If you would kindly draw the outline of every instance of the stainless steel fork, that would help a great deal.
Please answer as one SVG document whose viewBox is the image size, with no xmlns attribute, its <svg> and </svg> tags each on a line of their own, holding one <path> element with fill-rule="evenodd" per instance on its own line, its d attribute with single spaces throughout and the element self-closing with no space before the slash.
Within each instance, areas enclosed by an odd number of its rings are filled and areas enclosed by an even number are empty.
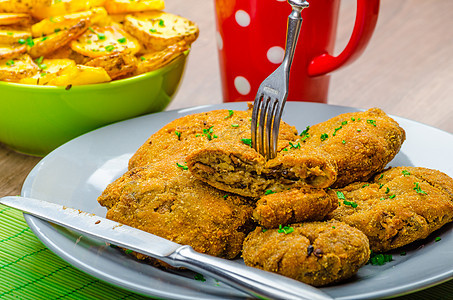
<svg viewBox="0 0 453 300">
<path fill-rule="evenodd" d="M 293 59 L 294 53 L 302 22 L 301 11 L 310 4 L 304 0 L 287 0 L 292 7 L 292 12 L 288 17 L 287 34 L 284 59 L 279 67 L 261 83 L 255 98 L 253 110 L 251 127 L 252 147 L 267 159 L 273 158 L 276 156 L 279 128 L 281 117 L 288 94 L 289 78 L 290 69 Z"/>
</svg>

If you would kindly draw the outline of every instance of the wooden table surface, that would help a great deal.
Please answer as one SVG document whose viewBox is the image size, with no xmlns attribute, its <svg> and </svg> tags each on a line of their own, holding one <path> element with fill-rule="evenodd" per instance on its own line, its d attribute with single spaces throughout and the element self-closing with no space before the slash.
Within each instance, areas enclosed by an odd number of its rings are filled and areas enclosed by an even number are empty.
<svg viewBox="0 0 453 300">
<path fill-rule="evenodd" d="M 449 0 L 428 1 L 424 0 L 382 0 L 377 26 L 368 48 L 356 62 L 332 74 L 328 103 L 338 105 L 363 108 L 378 107 L 391 114 L 411 119 L 453 133 L 453 30 L 453 1 Z M 219 68 L 215 38 L 214 8 L 212 0 L 166 0 L 167 11 L 182 15 L 196 22 L 200 28 L 200 36 L 192 48 L 182 84 L 174 100 L 167 109 L 176 109 L 190 106 L 221 103 Z M 39 162 L 40 158 L 16 153 L 0 143 L 0 196 L 19 194 L 24 180 L 32 168 Z M 337 40 L 337 54 L 341 51 L 351 34 L 355 12 L 355 0 L 342 0 Z"/>
</svg>

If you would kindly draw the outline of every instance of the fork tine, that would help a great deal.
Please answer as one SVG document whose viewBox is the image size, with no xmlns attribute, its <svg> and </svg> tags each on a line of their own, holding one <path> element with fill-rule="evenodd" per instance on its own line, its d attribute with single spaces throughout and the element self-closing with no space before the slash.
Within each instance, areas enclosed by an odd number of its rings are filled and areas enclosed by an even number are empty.
<svg viewBox="0 0 453 300">
<path fill-rule="evenodd" d="M 263 99 L 261 103 L 262 104 L 260 110 L 259 122 L 258 131 L 258 144 L 259 150 L 258 152 L 264 156 L 265 156 L 266 151 L 265 153 L 266 143 L 265 128 L 266 120 L 269 115 L 268 111 L 269 107 L 270 98 L 266 97 L 263 96 Z"/>
<path fill-rule="evenodd" d="M 251 140 L 252 146 L 258 153 L 259 151 L 257 143 L 257 123 L 259 110 L 263 96 L 260 92 L 258 92 L 254 101 L 252 114 L 251 127 Z"/>
<path fill-rule="evenodd" d="M 272 136 L 270 136 L 269 141 L 271 141 L 271 145 L 272 145 L 270 149 L 271 150 L 269 159 L 275 158 L 276 157 L 277 149 L 277 145 L 279 130 L 280 123 L 283 110 L 284 102 L 285 101 L 282 101 L 276 100 L 275 105 L 275 109 L 273 112 L 273 116 L 274 116 L 273 120 L 272 129 Z"/>
<path fill-rule="evenodd" d="M 275 144 L 275 140 L 273 136 L 275 135 L 273 128 L 273 124 L 274 124 L 276 108 L 278 107 L 278 99 L 273 99 L 271 98 L 269 102 L 269 108 L 267 113 L 266 128 L 266 140 L 265 151 L 267 160 L 271 159 L 271 158 L 275 157 L 275 153 L 274 148 L 277 148 L 273 145 Z M 278 132 L 277 130 L 277 134 L 278 136 Z"/>
</svg>

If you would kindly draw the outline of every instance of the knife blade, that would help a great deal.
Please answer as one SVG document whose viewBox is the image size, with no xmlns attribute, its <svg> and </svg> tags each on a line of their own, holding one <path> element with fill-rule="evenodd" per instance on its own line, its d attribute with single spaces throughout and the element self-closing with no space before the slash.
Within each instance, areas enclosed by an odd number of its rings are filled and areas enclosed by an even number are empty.
<svg viewBox="0 0 453 300">
<path fill-rule="evenodd" d="M 189 245 L 181 245 L 160 237 L 138 229 L 92 214 L 76 209 L 45 201 L 31 198 L 16 196 L 8 196 L 0 199 L 0 203 L 48 221 L 120 247 L 126 248 L 158 259 L 175 267 L 184 267 L 219 280 L 254 297 L 268 299 L 296 299 L 327 300 L 333 298 L 318 289 L 295 280 L 277 274 L 246 266 L 224 259 L 196 252 Z"/>
</svg>

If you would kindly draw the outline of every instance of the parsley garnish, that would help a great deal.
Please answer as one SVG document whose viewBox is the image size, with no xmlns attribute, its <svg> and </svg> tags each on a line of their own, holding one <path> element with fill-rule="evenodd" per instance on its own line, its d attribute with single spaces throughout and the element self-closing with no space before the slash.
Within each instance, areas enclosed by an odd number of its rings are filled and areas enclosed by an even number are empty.
<svg viewBox="0 0 453 300">
<path fill-rule="evenodd" d="M 415 186 L 413 189 L 414 190 L 418 193 L 421 194 L 426 194 L 424 195 L 428 194 L 424 191 L 422 190 L 421 189 L 418 182 L 414 182 Z"/>
<path fill-rule="evenodd" d="M 266 190 L 264 194 L 267 195 L 273 194 L 277 192 L 271 191 L 273 190 L 267 189 L 269 190 Z"/>
<path fill-rule="evenodd" d="M 362 188 L 369 186 L 369 184 L 367 183 L 363 185 L 362 184 Z"/>
<path fill-rule="evenodd" d="M 97 33 L 97 36 L 99 40 L 105 40 L 106 38 L 105 34 L 101 33 Z"/>
<path fill-rule="evenodd" d="M 251 146 L 251 139 L 241 139 L 242 142 L 247 145 Z"/>
<path fill-rule="evenodd" d="M 336 192 L 338 199 L 345 200 L 346 200 L 345 196 L 344 195 L 341 191 L 336 191 Z"/>
<path fill-rule="evenodd" d="M 202 274 L 197 273 L 194 277 L 195 280 L 205 282 L 206 280 Z"/>
<path fill-rule="evenodd" d="M 410 172 L 406 170 L 402 170 L 402 174 L 405 176 L 409 176 L 410 174 Z"/>
<path fill-rule="evenodd" d="M 176 136 L 177 134 L 178 140 L 180 140 L 181 136 L 181 132 L 177 131 L 175 131 Z"/>
<path fill-rule="evenodd" d="M 358 205 L 356 202 L 344 200 L 343 203 L 344 204 L 350 206 L 354 208 L 356 208 Z"/>
<path fill-rule="evenodd" d="M 214 126 L 211 126 L 211 127 L 207 129 L 203 129 L 203 135 L 204 135 L 209 139 L 207 140 L 212 140 L 213 136 L 212 137 L 213 129 Z M 214 135 L 214 138 L 218 137 Z"/>
<path fill-rule="evenodd" d="M 290 149 L 297 149 L 301 147 L 300 143 L 294 144 L 291 142 L 289 142 L 290 146 Z"/>
<path fill-rule="evenodd" d="M 327 133 L 323 133 L 323 135 L 322 133 L 320 137 L 321 141 L 327 140 L 326 139 L 328 138 L 328 134 Z"/>
<path fill-rule="evenodd" d="M 105 50 L 109 52 L 113 51 L 115 48 L 115 46 L 111 45 L 109 45 L 105 47 Z"/>
<path fill-rule="evenodd" d="M 179 164 L 180 163 L 176 163 L 177 167 L 182 168 L 184 170 L 188 170 L 188 166 Z"/>
<path fill-rule="evenodd" d="M 333 132 L 332 136 L 335 136 L 337 131 L 343 128 L 341 127 L 343 126 L 339 126 L 339 127 L 334 129 L 334 134 Z"/>
<path fill-rule="evenodd" d="M 389 195 L 389 199 L 392 199 L 396 197 L 396 195 L 394 194 L 390 196 Z"/>
<path fill-rule="evenodd" d="M 357 132 L 361 132 L 361 129 L 357 129 Z"/>
<path fill-rule="evenodd" d="M 435 242 L 438 242 L 442 239 L 440 237 L 436 237 L 435 240 Z"/>
<path fill-rule="evenodd" d="M 161 27 L 165 27 L 165 24 L 163 19 L 160 19 L 158 25 Z"/>
<path fill-rule="evenodd" d="M 367 123 L 372 124 L 374 126 L 376 126 L 376 121 L 371 119 L 367 119 Z"/>
<path fill-rule="evenodd" d="M 370 256 L 370 258 L 368 262 L 369 263 L 372 265 L 384 265 L 385 263 L 393 261 L 392 255 L 388 254 L 384 254 L 380 253 L 381 254 L 376 254 L 372 252 Z"/>
<path fill-rule="evenodd" d="M 158 31 L 156 29 L 152 28 L 149 30 L 151 33 L 155 33 Z"/>
<path fill-rule="evenodd" d="M 309 136 L 309 133 L 308 132 L 310 128 L 310 126 L 307 126 L 306 129 L 301 132 L 300 136 L 302 137 Z"/>
<path fill-rule="evenodd" d="M 122 44 L 126 43 L 127 40 L 126 37 L 124 37 L 119 39 L 118 38 L 118 42 Z"/>
<path fill-rule="evenodd" d="M 279 233 L 283 233 L 288 234 L 293 232 L 294 230 L 294 228 L 292 227 L 287 226 L 283 227 L 282 226 L 280 223 L 278 231 Z"/>
<path fill-rule="evenodd" d="M 92 32 L 95 33 L 94 29 L 91 27 L 87 28 Z"/>
<path fill-rule="evenodd" d="M 347 142 L 344 140 L 342 140 L 342 144 L 345 144 Z"/>
<path fill-rule="evenodd" d="M 147 59 L 143 56 L 140 57 L 141 61 L 145 61 Z"/>
<path fill-rule="evenodd" d="M 387 194 L 391 191 L 390 190 L 387 186 L 386 189 L 385 194 Z"/>
<path fill-rule="evenodd" d="M 341 125 L 346 125 L 348 122 L 349 121 L 342 121 Z"/>
<path fill-rule="evenodd" d="M 229 113 L 228 116 L 227 116 L 223 119 L 226 119 L 230 117 L 234 114 L 234 111 L 232 110 L 228 110 Z"/>
<path fill-rule="evenodd" d="M 239 124 L 232 124 L 231 127 L 239 127 Z"/>
<path fill-rule="evenodd" d="M 9 66 L 13 66 L 14 64 L 14 60 L 11 59 L 11 60 L 6 61 L 6 65 Z"/>
</svg>

